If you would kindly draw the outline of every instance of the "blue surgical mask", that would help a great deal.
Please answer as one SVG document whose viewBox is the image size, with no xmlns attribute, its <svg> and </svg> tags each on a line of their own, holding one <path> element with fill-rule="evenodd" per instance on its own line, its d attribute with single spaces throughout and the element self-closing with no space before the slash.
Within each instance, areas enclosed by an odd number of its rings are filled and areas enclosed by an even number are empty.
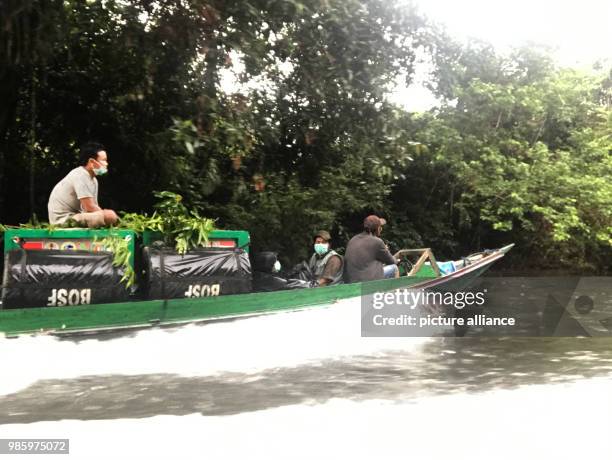
<svg viewBox="0 0 612 460">
<path fill-rule="evenodd" d="M 109 170 L 105 167 L 101 167 L 99 168 L 94 168 L 93 171 L 96 176 L 101 176 L 107 173 L 108 171 Z"/>
<path fill-rule="evenodd" d="M 273 268 L 273 272 L 279 272 L 281 269 L 281 263 L 277 260 L 274 264 Z"/>
<path fill-rule="evenodd" d="M 314 245 L 314 249 L 315 253 L 319 255 L 323 255 L 327 253 L 329 249 L 329 244 L 327 243 L 315 243 Z"/>
</svg>

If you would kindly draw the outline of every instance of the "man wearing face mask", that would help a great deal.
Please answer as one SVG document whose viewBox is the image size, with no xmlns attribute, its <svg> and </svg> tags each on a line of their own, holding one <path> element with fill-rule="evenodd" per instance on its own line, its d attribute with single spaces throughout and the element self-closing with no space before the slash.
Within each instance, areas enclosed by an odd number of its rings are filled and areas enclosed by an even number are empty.
<svg viewBox="0 0 612 460">
<path fill-rule="evenodd" d="M 375 215 L 371 215 L 365 218 L 363 225 L 364 231 L 351 239 L 347 246 L 345 256 L 347 282 L 358 282 L 397 277 L 399 273 L 395 258 L 393 257 L 380 237 L 383 225 L 387 222 Z"/>
<path fill-rule="evenodd" d="M 342 257 L 330 248 L 331 235 L 326 231 L 322 230 L 315 234 L 314 239 L 314 253 L 309 262 L 309 268 L 317 281 L 319 286 L 334 285 L 343 283 L 343 261 Z"/>
<path fill-rule="evenodd" d="M 79 166 L 68 173 L 54 188 L 51 193 L 48 204 L 49 222 L 56 225 L 64 224 L 70 219 L 90 228 L 100 227 L 115 224 L 118 220 L 118 216 L 113 210 L 101 208 L 98 203 L 98 182 L 95 176 L 102 176 L 108 172 L 108 158 L 105 149 L 101 144 L 90 142 L 81 147 L 79 158 Z"/>
</svg>

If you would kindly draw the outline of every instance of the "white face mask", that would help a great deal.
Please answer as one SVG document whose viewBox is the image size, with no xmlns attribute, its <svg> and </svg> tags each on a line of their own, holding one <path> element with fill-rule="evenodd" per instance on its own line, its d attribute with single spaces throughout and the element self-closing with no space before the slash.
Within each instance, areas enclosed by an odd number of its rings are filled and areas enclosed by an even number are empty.
<svg viewBox="0 0 612 460">
<path fill-rule="evenodd" d="M 321 256 L 325 254 L 329 251 L 329 244 L 327 243 L 315 243 L 314 246 L 314 250 L 317 254 Z"/>
<path fill-rule="evenodd" d="M 95 176 L 100 176 L 105 175 L 108 171 L 108 170 L 107 166 L 100 161 L 93 159 L 92 158 L 94 166 L 93 170 Z M 98 167 L 94 167 L 97 165 L 98 165 Z"/>
<path fill-rule="evenodd" d="M 281 269 L 281 264 L 278 260 L 274 263 L 273 270 L 271 271 L 275 272 L 279 272 Z"/>
</svg>

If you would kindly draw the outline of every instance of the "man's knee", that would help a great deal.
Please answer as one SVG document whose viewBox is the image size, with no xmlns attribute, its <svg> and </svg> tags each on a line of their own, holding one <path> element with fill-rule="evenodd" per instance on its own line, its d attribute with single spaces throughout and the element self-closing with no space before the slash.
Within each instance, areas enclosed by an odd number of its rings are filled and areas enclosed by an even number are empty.
<svg viewBox="0 0 612 460">
<path fill-rule="evenodd" d="M 76 214 L 71 218 L 82 226 L 90 228 L 96 228 L 104 226 L 104 216 L 102 211 L 95 211 L 97 212 L 84 213 Z"/>
<path fill-rule="evenodd" d="M 106 210 L 103 210 L 104 221 L 105 225 L 112 225 L 116 224 L 119 219 L 117 215 L 114 211 L 109 209 L 104 209 Z"/>
<path fill-rule="evenodd" d="M 387 265 L 383 267 L 383 271 L 385 279 L 386 278 L 393 278 L 398 277 L 399 273 L 398 266 L 393 264 L 391 265 Z"/>
</svg>

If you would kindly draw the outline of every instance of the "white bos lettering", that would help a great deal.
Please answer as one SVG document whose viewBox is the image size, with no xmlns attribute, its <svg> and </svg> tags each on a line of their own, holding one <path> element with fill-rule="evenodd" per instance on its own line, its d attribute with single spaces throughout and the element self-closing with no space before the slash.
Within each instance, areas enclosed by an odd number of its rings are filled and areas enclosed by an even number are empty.
<svg viewBox="0 0 612 460">
<path fill-rule="evenodd" d="M 91 304 L 91 289 L 52 289 L 51 296 L 48 297 L 47 306 L 63 306 L 70 305 L 70 306 L 87 304 Z"/>
<path fill-rule="evenodd" d="M 189 285 L 188 289 L 185 293 L 185 297 L 192 298 L 204 297 L 213 296 L 220 296 L 220 283 L 210 285 L 206 284 L 198 285 Z"/>
</svg>

